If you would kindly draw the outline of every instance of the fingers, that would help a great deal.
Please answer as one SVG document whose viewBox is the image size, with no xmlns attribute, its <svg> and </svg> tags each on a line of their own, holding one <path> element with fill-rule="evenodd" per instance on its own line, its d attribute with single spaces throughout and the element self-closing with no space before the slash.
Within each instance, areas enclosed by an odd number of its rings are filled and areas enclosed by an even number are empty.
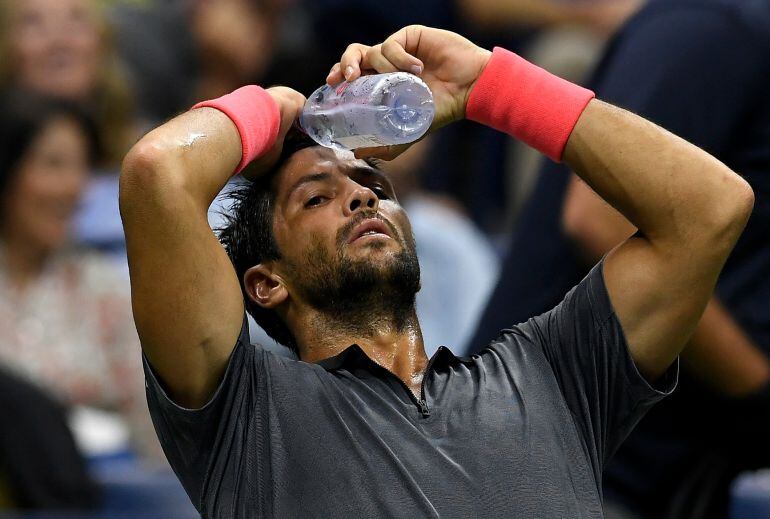
<svg viewBox="0 0 770 519">
<path fill-rule="evenodd" d="M 352 81 L 360 77 L 362 68 L 366 68 L 363 64 L 364 58 L 369 47 L 361 44 L 354 43 L 348 46 L 346 50 L 343 54 L 340 60 L 340 71 L 345 80 Z"/>
<path fill-rule="evenodd" d="M 365 56 L 364 62 L 367 68 L 373 69 L 376 73 L 386 73 L 399 71 L 399 69 L 384 56 L 381 49 L 381 43 L 370 48 L 367 52 Z"/>
<path fill-rule="evenodd" d="M 352 81 L 358 78 L 367 70 L 373 70 L 379 73 L 385 73 L 399 71 L 406 71 L 417 75 L 421 74 L 424 68 L 424 63 L 406 50 L 416 50 L 419 40 L 419 26 L 410 26 L 393 34 L 381 44 L 371 47 L 356 43 L 349 45 L 343 54 L 339 62 L 334 65 L 327 76 L 326 82 L 333 86 L 345 81 Z"/>
<path fill-rule="evenodd" d="M 278 136 L 272 148 L 262 155 L 251 162 L 247 168 L 243 171 L 243 175 L 250 180 L 271 169 L 280 156 L 283 146 L 283 142 L 286 136 L 289 132 L 303 109 L 306 99 L 304 95 L 297 91 L 288 87 L 278 86 L 267 88 L 267 93 L 274 99 L 279 108 L 281 120 L 279 128 Z"/>
<path fill-rule="evenodd" d="M 381 48 L 381 55 L 392 66 L 398 70 L 406 71 L 419 76 L 423 69 L 423 65 L 422 61 L 407 52 L 394 34 L 382 43 Z"/>
<path fill-rule="evenodd" d="M 335 65 L 333 65 L 326 79 L 326 83 L 332 86 L 334 86 L 344 81 L 344 77 L 341 71 L 341 65 L 338 61 Z"/>
<path fill-rule="evenodd" d="M 341 70 L 341 65 L 338 61 L 332 68 L 326 78 L 326 83 L 331 86 L 335 86 L 341 83 L 346 80 L 346 79 Z M 372 70 L 368 69 L 364 66 L 362 72 L 361 70 L 361 75 L 367 75 L 372 73 Z M 364 65 L 367 63 L 365 57 Z"/>
</svg>

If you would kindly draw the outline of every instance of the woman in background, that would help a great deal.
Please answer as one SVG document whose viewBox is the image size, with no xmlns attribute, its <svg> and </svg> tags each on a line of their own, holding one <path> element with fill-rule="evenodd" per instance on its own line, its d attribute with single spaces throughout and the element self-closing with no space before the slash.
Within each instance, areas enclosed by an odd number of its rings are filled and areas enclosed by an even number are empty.
<svg viewBox="0 0 770 519">
<path fill-rule="evenodd" d="M 137 130 L 133 115 L 132 95 L 113 51 L 107 24 L 101 8 L 94 0 L 0 0 L 0 86 L 27 90 L 76 103 L 94 119 L 103 145 L 96 166 L 103 170 L 116 167 L 137 136 Z"/>
<path fill-rule="evenodd" d="M 139 125 L 135 116 L 133 95 L 112 44 L 112 37 L 103 8 L 97 0 L 0 0 L 0 88 L 14 88 L 69 101 L 76 104 L 94 120 L 102 145 L 93 165 L 98 174 L 91 177 L 83 201 L 83 206 L 76 219 L 76 233 L 80 240 L 113 253 L 113 259 L 121 265 L 125 264 L 124 241 L 117 203 L 118 168 L 123 156 L 136 139 Z"/>
<path fill-rule="evenodd" d="M 79 408 L 95 408 L 115 414 L 90 413 L 103 418 L 119 416 L 133 434 L 134 445 L 141 452 L 159 452 L 144 403 L 139 346 L 131 315 L 128 285 L 119 269 L 101 255 L 74 247 L 70 237 L 71 223 L 89 176 L 89 167 L 96 151 L 95 130 L 77 108 L 65 102 L 36 97 L 29 94 L 11 93 L 0 100 L 0 364 L 44 388 L 67 405 Z M 85 432 L 98 433 L 92 426 Z"/>
</svg>

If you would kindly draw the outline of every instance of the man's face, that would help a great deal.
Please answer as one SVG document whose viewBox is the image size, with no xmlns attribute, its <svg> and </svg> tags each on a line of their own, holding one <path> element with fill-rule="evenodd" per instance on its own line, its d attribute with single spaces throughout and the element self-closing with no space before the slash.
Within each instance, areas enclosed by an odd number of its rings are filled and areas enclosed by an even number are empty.
<svg viewBox="0 0 770 519">
<path fill-rule="evenodd" d="M 341 313 L 349 312 L 357 303 L 373 297 L 390 300 L 381 304 L 411 304 L 419 287 L 419 270 L 411 228 L 406 214 L 396 199 L 391 183 L 383 173 L 361 160 L 356 160 L 350 152 L 340 152 L 318 146 L 304 149 L 292 155 L 282 170 L 277 180 L 273 230 L 281 254 L 279 269 L 287 282 L 289 293 L 306 301 L 316 308 Z"/>
</svg>

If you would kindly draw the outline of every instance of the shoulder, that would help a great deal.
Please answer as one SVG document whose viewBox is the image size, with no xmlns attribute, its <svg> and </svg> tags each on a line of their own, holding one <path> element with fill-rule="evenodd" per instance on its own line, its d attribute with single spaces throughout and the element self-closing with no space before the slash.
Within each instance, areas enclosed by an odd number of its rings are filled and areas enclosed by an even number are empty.
<svg viewBox="0 0 770 519">
<path fill-rule="evenodd" d="M 613 307 L 605 284 L 602 260 L 590 270 L 584 278 L 566 294 L 560 303 L 553 308 L 524 322 L 503 330 L 498 337 L 487 349 L 508 355 L 514 349 L 519 350 L 523 347 L 536 346 L 547 351 L 551 345 L 588 331 L 589 329 L 598 330 L 612 323 L 616 319 Z"/>
</svg>

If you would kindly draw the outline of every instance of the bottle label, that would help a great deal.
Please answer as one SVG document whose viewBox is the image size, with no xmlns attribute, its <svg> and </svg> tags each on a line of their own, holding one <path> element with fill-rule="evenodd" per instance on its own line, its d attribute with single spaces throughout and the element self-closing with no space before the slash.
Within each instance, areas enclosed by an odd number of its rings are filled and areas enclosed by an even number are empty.
<svg viewBox="0 0 770 519">
<path fill-rule="evenodd" d="M 359 148 L 385 146 L 388 144 L 381 140 L 378 136 L 371 134 L 365 135 L 354 135 L 339 137 L 335 140 L 346 148 L 351 150 Z"/>
</svg>

